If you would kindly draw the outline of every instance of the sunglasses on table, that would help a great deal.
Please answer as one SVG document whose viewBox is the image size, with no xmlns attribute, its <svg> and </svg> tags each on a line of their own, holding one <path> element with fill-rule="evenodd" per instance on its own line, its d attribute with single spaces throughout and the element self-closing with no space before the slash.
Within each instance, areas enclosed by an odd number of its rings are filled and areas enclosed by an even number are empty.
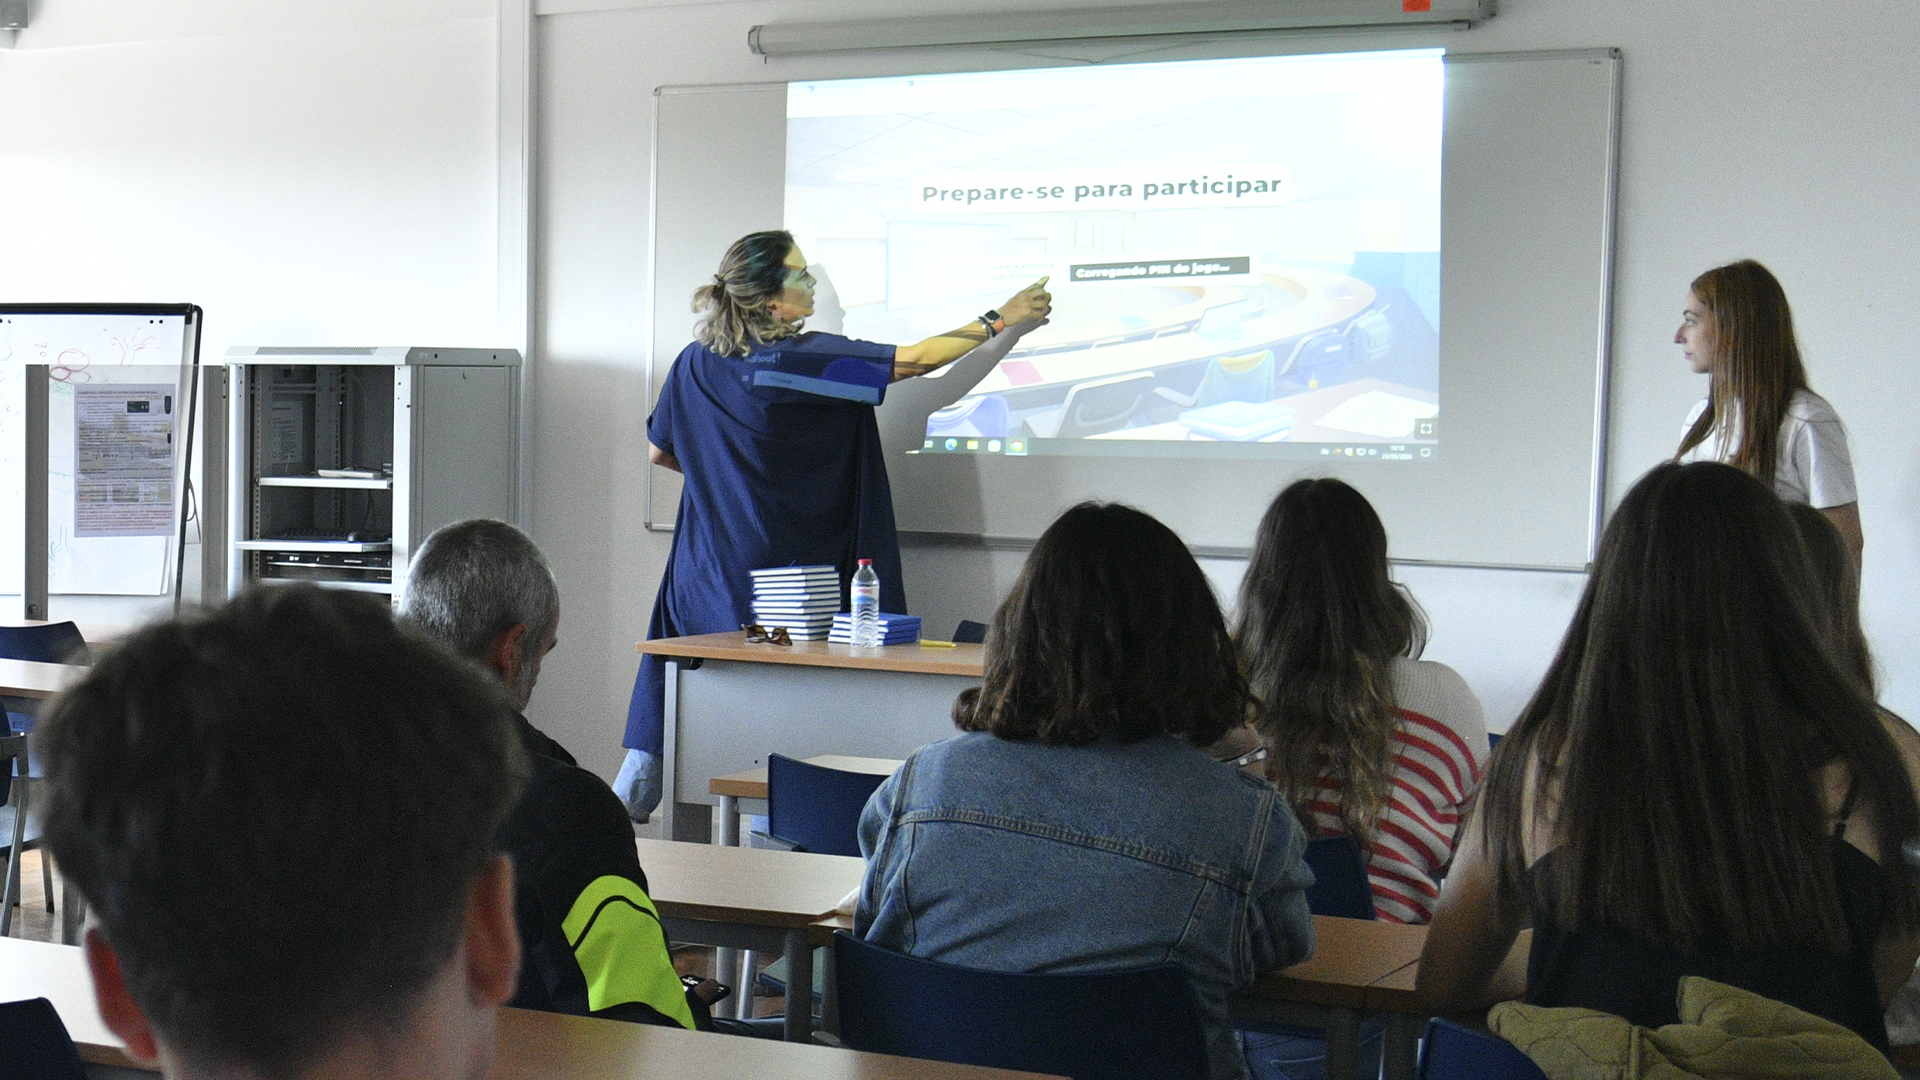
<svg viewBox="0 0 1920 1080">
<path fill-rule="evenodd" d="M 778 626 L 769 628 L 756 624 L 741 624 L 741 628 L 746 634 L 745 642 L 750 643 L 765 643 L 780 646 L 792 646 L 792 641 L 787 628 Z"/>
</svg>

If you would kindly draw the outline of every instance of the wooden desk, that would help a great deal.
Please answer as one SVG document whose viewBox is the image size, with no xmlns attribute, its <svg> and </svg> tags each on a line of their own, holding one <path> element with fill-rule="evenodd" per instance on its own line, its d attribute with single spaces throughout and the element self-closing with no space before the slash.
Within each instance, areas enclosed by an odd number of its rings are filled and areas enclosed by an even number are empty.
<svg viewBox="0 0 1920 1080">
<path fill-rule="evenodd" d="M 499 1015 L 498 1055 L 490 1080 L 725 1080 L 743 1077 L 778 1077 L 784 1080 L 1036 1080 L 1038 1074 L 941 1063 L 756 1039 L 696 1033 L 667 1028 L 506 1008 Z M 0 1001 L 46 996 L 53 1003 L 78 1046 L 82 1059 L 93 1065 L 155 1071 L 127 1057 L 122 1043 L 106 1029 L 95 1008 L 91 981 L 79 948 L 0 938 Z"/>
<path fill-rule="evenodd" d="M 768 796 L 768 772 L 766 766 L 712 778 L 709 782 L 708 791 L 719 798 L 719 833 L 715 843 L 734 846 L 739 845 L 740 820 L 743 816 L 765 812 L 765 802 Z M 889 776 L 903 764 L 901 759 L 855 757 L 840 755 L 818 755 L 804 759 L 809 764 L 850 772 Z M 741 800 L 747 800 L 749 805 L 742 806 Z"/>
<path fill-rule="evenodd" d="M 7 659 L 0 659 L 0 695 L 23 698 L 43 699 L 51 698 L 86 674 L 89 669 L 83 666 Z"/>
<path fill-rule="evenodd" d="M 1429 928 L 1384 922 L 1315 916 L 1316 950 L 1313 958 L 1282 971 L 1265 973 L 1235 1002 L 1234 1013 L 1241 1017 L 1325 1028 L 1328 1032 L 1327 1076 L 1351 1076 L 1358 1053 L 1358 1027 L 1363 1013 L 1387 1013 L 1381 1074 L 1388 1080 L 1412 1080 L 1419 1042 L 1429 1016 L 1414 991 L 1420 956 Z M 1532 931 L 1523 931 L 1504 963 L 1502 976 L 1523 985 Z"/>
<path fill-rule="evenodd" d="M 789 1041 L 806 1042 L 811 1035 L 812 925 L 832 915 L 841 899 L 860 885 L 866 868 L 860 858 L 642 839 L 636 841 L 641 865 L 670 940 L 783 954 L 787 965 L 786 1028 Z M 736 991 L 744 996 L 749 987 L 739 986 Z"/>
<path fill-rule="evenodd" d="M 718 795 L 709 789 L 710 779 L 737 771 L 743 763 L 762 763 L 770 751 L 801 759 L 832 753 L 899 760 L 924 744 L 955 734 L 950 710 L 957 693 L 980 680 L 984 649 L 977 644 L 935 649 L 919 645 L 861 648 L 823 642 L 797 642 L 789 647 L 747 643 L 738 631 L 640 642 L 637 650 L 667 660 L 662 818 L 663 835 L 676 839 L 706 839 L 706 831 L 686 814 L 707 817 Z"/>
<path fill-rule="evenodd" d="M 1383 1056 L 1385 1080 L 1411 1080 L 1425 1018 L 1412 995 L 1409 976 L 1408 992 L 1386 1004 L 1373 988 L 1416 966 L 1428 928 L 1381 921 L 1315 916 L 1316 947 L 1312 958 L 1281 971 L 1265 973 L 1233 1003 L 1236 1017 L 1320 1028 L 1327 1030 L 1327 1076 L 1353 1076 L 1358 1061 L 1360 1024 L 1364 1013 L 1389 1012 Z"/>
</svg>

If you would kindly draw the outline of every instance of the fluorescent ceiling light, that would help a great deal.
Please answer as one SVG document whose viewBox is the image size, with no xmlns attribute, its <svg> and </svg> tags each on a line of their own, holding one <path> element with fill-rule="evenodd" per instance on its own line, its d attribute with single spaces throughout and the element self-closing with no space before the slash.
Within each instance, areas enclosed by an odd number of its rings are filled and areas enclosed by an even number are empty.
<svg viewBox="0 0 1920 1080">
<path fill-rule="evenodd" d="M 1282 31 L 1356 31 L 1401 28 L 1470 27 L 1495 15 L 1496 0 L 1225 0 L 1213 3 L 1169 4 L 1027 13 L 984 13 L 949 17 L 852 20 L 836 22 L 759 25 L 750 28 L 748 39 L 751 52 L 768 57 L 885 49 L 997 45 Z"/>
</svg>

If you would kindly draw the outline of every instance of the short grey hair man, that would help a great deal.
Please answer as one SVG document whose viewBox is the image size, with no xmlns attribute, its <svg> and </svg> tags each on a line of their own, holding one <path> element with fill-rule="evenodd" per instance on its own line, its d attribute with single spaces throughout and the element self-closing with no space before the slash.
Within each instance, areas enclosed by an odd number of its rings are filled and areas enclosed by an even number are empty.
<svg viewBox="0 0 1920 1080">
<path fill-rule="evenodd" d="M 524 710 L 537 678 L 543 657 L 555 644 L 560 611 L 558 591 L 544 554 L 523 532 L 508 523 L 487 519 L 472 519 L 443 526 L 428 537 L 412 562 L 401 599 L 400 616 L 457 653 L 494 671 Z"/>
</svg>

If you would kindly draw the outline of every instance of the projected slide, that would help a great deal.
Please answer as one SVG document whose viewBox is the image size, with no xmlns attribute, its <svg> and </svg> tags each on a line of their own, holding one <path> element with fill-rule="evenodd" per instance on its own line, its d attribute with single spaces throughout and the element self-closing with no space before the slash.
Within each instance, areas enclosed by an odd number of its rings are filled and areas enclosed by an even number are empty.
<svg viewBox="0 0 1920 1080">
<path fill-rule="evenodd" d="M 847 335 L 903 344 L 961 324 L 1045 275 L 1055 297 L 1052 323 L 1028 335 L 965 397 L 930 417 L 921 453 L 1331 456 L 1418 460 L 1436 454 L 1440 419 L 1438 354 L 1443 70 L 1440 52 L 1429 50 L 790 83 L 785 220 L 841 310 Z"/>
</svg>

